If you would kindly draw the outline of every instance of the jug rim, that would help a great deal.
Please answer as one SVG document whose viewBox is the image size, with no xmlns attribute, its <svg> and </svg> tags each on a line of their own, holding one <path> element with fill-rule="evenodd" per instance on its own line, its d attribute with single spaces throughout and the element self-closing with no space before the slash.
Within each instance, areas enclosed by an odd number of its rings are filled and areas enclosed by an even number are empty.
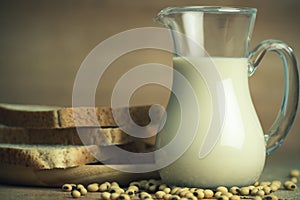
<svg viewBox="0 0 300 200">
<path fill-rule="evenodd" d="M 257 10 L 256 8 L 247 7 L 227 6 L 184 6 L 182 7 L 168 7 L 161 10 L 157 15 L 158 16 L 168 15 L 173 14 L 187 12 L 199 12 L 215 14 L 256 14 Z"/>
</svg>

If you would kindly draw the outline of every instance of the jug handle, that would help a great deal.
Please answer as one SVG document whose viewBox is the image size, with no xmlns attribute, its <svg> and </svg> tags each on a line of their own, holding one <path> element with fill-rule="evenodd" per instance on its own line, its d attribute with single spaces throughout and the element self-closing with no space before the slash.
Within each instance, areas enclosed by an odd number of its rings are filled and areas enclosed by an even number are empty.
<svg viewBox="0 0 300 200">
<path fill-rule="evenodd" d="M 266 53 L 269 52 L 274 52 L 278 54 L 282 60 L 284 70 L 284 94 L 278 115 L 271 127 L 265 134 L 266 150 L 266 154 L 268 155 L 278 148 L 283 142 L 285 138 L 289 132 L 292 125 L 294 121 L 296 114 L 298 105 L 299 91 L 299 80 L 298 69 L 296 59 L 292 49 L 285 43 L 279 40 L 268 39 L 262 42 L 252 51 L 250 52 L 249 57 L 249 66 L 248 71 L 250 76 L 254 73 L 257 67 Z"/>
</svg>

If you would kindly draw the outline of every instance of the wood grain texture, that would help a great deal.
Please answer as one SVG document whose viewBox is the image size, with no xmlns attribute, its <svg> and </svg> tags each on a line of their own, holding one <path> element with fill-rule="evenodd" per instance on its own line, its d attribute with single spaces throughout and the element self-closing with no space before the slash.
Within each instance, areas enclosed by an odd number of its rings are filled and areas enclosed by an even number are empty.
<svg viewBox="0 0 300 200">
<path fill-rule="evenodd" d="M 86 166 L 65 170 L 67 171 L 62 170 L 46 172 L 43 170 L 38 172 L 33 170 L 14 168 L 10 172 L 14 175 L 5 180 L 5 171 L 9 172 L 10 166 L 6 166 L 0 165 L 0 178 L 2 185 L 0 183 L 0 195 L 1 199 L 6 200 L 10 199 L 17 200 L 34 200 L 39 199 L 43 200 L 64 199 L 72 199 L 72 198 L 69 192 L 62 192 L 60 183 L 65 181 L 71 183 L 75 182 L 87 184 L 94 182 L 101 183 L 105 181 L 117 181 L 125 187 L 132 180 L 139 180 L 153 178 L 159 179 L 158 172 L 154 172 L 143 174 L 128 174 L 120 172 L 117 172 L 104 166 Z M 300 168 L 300 161 L 298 158 L 298 154 L 282 157 L 282 154 L 276 154 L 270 160 L 269 158 L 264 171 L 259 181 L 279 180 L 283 182 L 288 179 L 288 173 L 290 169 L 296 168 Z M 287 191 L 282 188 L 274 193 L 276 195 L 281 199 L 292 200 L 298 200 L 300 196 L 300 190 L 292 191 Z M 99 192 L 94 193 L 90 192 L 87 196 L 83 197 L 86 200 L 92 200 L 99 199 Z M 25 184 L 26 186 L 9 185 L 9 183 L 14 183 L 15 185 L 17 180 L 21 184 Z M 47 186 L 45 187 L 38 187 L 30 186 L 30 183 L 37 183 L 41 186 Z M 246 197 L 242 199 L 254 199 Z M 29 176 L 24 177 L 25 173 Z M 52 183 L 53 187 L 50 186 Z"/>
<path fill-rule="evenodd" d="M 3 183 L 17 185 L 36 186 L 57 187 L 61 187 L 65 183 L 76 183 L 87 184 L 95 182 L 116 181 L 124 185 L 128 184 L 128 182 L 136 180 L 148 179 L 152 178 L 156 179 L 160 177 L 156 171 L 147 173 L 130 173 L 119 171 L 104 165 L 86 165 L 72 168 L 64 169 L 39 170 L 37 169 L 12 165 L 0 164 L 0 182 Z"/>
</svg>

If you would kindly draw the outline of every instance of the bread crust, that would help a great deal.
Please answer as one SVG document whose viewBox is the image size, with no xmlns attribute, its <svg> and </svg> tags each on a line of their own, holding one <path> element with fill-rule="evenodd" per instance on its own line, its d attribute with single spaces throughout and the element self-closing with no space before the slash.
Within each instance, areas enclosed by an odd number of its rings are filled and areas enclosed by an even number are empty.
<svg viewBox="0 0 300 200">
<path fill-rule="evenodd" d="M 2 124 L 13 127 L 38 128 L 42 129 L 79 127 L 107 127 L 130 126 L 133 122 L 141 126 L 144 126 L 150 123 L 149 110 L 150 106 L 138 106 L 129 108 L 130 118 L 128 115 L 128 108 L 124 107 L 115 109 L 114 111 L 109 107 L 64 107 L 29 105 L 5 104 L 1 103 L 0 106 L 0 124 Z M 154 117 L 158 123 L 162 114 L 162 108 L 155 106 L 153 110 Z"/>
</svg>

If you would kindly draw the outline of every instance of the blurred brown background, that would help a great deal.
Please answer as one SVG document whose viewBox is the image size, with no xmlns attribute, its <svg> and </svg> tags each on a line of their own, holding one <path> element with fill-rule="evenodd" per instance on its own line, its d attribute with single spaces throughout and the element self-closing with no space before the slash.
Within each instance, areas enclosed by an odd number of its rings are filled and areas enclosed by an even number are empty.
<svg viewBox="0 0 300 200">
<path fill-rule="evenodd" d="M 149 1 L 133 0 L 51 0 L 46 1 L 30 0 L 23 1 L 19 0 L 0 0 L 0 102 L 70 106 L 72 102 L 72 88 L 74 79 L 82 61 L 93 48 L 102 41 L 113 35 L 129 29 L 148 26 L 160 26 L 153 23 L 152 19 L 158 11 L 167 6 L 202 5 L 217 5 L 258 7 L 258 13 L 251 43 L 251 49 L 261 41 L 272 38 L 282 40 L 292 46 L 300 63 L 300 2 L 296 0 L 269 0 L 235 1 L 231 0 L 223 1 L 215 0 L 189 1 L 153 0 Z M 263 126 L 265 130 L 272 124 L 280 105 L 283 87 L 283 79 L 280 59 L 276 55 L 270 54 L 264 60 L 261 66 L 250 80 L 251 93 Z M 139 64 L 153 62 L 159 62 L 165 64 L 171 64 L 170 54 L 149 50 L 131 53 L 124 56 L 112 64 L 108 71 L 99 84 L 96 97 L 97 105 L 108 105 L 111 90 L 114 82 L 127 70 Z M 135 94 L 132 101 L 137 104 L 150 103 L 166 103 L 165 95 L 167 91 L 161 87 L 154 86 L 138 90 Z M 286 153 L 293 151 L 300 152 L 298 141 L 300 141 L 300 119 L 298 116 L 287 140 L 277 154 Z"/>
</svg>

